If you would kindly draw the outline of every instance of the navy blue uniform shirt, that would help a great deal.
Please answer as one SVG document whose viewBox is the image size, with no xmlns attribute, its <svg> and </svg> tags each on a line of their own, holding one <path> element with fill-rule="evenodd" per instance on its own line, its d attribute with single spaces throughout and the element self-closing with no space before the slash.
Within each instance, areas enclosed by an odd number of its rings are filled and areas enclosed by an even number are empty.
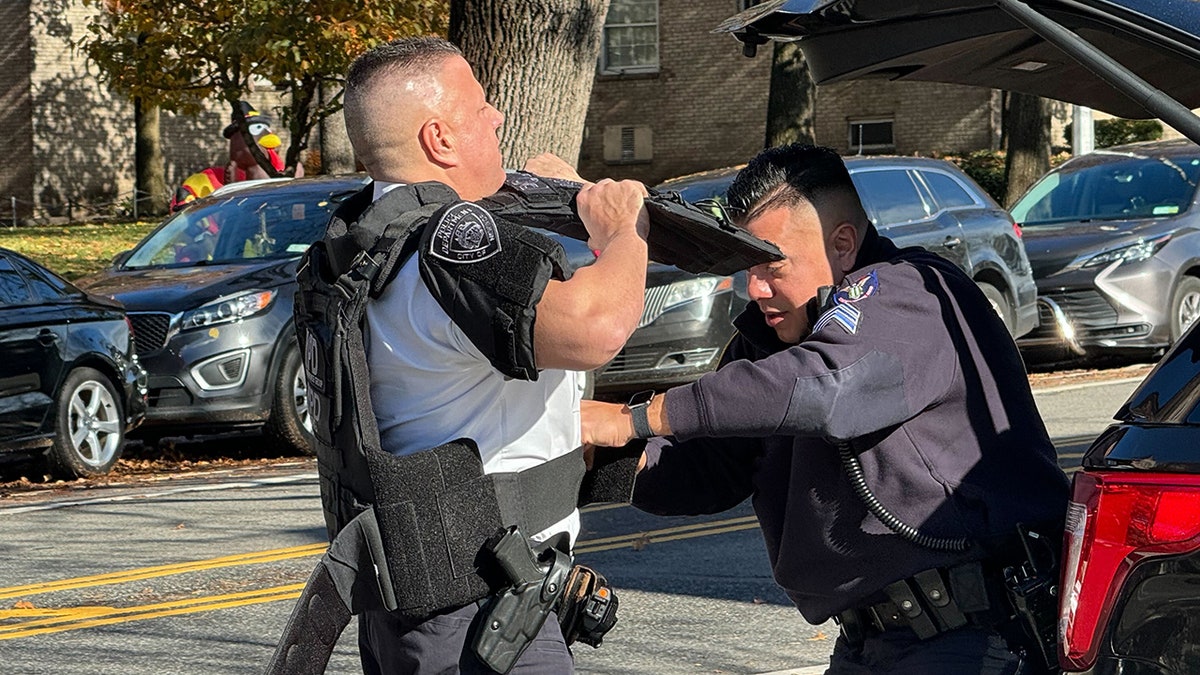
<svg viewBox="0 0 1200 675">
<path fill-rule="evenodd" d="M 717 371 L 665 394 L 665 405 L 674 436 L 649 442 L 646 467 L 638 474 L 633 504 L 644 510 L 663 515 L 711 513 L 727 509 L 752 496 L 776 579 L 808 621 L 817 624 L 848 608 L 876 601 L 885 585 L 923 570 L 978 558 L 980 552 L 955 553 L 926 549 L 903 539 L 870 514 L 853 491 L 833 441 L 849 441 L 858 452 L 868 486 L 888 510 L 924 534 L 939 537 L 987 538 L 1013 534 L 1016 523 L 1062 522 L 1069 485 L 1034 403 L 1022 361 L 1009 333 L 975 283 L 950 262 L 920 249 L 900 249 L 870 229 L 855 265 L 813 325 L 813 332 L 798 345 L 781 343 L 752 302 L 735 322 L 738 330 Z"/>
</svg>

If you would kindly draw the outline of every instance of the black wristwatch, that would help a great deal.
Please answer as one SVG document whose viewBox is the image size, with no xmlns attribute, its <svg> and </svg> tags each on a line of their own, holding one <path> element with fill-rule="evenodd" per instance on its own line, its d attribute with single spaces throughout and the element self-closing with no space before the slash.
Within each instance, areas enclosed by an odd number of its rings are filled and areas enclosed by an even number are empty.
<svg viewBox="0 0 1200 675">
<path fill-rule="evenodd" d="M 648 421 L 647 409 L 655 394 L 654 390 L 644 390 L 633 395 L 627 404 L 631 414 L 635 437 L 641 439 L 651 438 L 654 434 Z"/>
</svg>

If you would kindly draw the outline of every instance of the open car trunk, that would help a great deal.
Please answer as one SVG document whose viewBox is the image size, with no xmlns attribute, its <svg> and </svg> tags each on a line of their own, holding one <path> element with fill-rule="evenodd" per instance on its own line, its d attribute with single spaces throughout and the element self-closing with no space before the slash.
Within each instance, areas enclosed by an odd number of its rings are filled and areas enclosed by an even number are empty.
<svg viewBox="0 0 1200 675">
<path fill-rule="evenodd" d="M 747 56 L 770 39 L 798 40 L 817 84 L 868 78 L 956 83 L 1025 92 L 1090 107 L 1124 118 L 1159 118 L 1195 142 L 1200 143 L 1200 121 L 1189 110 L 1200 106 L 1200 3 L 1191 1 L 1131 0 L 769 0 L 723 22 L 717 32 L 729 32 L 744 43 Z"/>
</svg>

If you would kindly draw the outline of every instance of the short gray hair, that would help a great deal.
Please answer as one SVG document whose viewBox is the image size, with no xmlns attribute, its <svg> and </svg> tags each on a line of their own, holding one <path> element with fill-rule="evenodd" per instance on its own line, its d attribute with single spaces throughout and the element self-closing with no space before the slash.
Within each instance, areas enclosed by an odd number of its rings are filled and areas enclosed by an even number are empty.
<svg viewBox="0 0 1200 675">
<path fill-rule="evenodd" d="M 434 36 L 421 36 L 401 38 L 378 46 L 358 56 L 351 64 L 346 74 L 343 101 L 344 115 L 348 134 L 354 146 L 354 139 L 367 140 L 368 131 L 364 114 L 365 100 L 371 89 L 371 85 L 378 75 L 401 71 L 420 72 L 435 68 L 447 59 L 455 56 L 462 57 L 462 52 L 458 47 L 442 38 Z"/>
</svg>

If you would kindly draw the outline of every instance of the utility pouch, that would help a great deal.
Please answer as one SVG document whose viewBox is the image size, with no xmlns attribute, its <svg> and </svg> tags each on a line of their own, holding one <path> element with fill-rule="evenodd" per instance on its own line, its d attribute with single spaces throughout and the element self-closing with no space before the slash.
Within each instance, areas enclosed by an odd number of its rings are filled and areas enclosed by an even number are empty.
<svg viewBox="0 0 1200 675">
<path fill-rule="evenodd" d="M 1005 590 L 1013 609 L 1020 632 L 1019 640 L 1031 660 L 1038 662 L 1047 672 L 1058 673 L 1057 642 L 1059 551 L 1061 547 L 1061 535 L 1057 538 L 1029 530 L 1021 525 L 1017 525 L 1018 532 L 1023 551 L 1023 560 L 1003 569 Z"/>
<path fill-rule="evenodd" d="M 536 557 L 526 539 L 516 526 L 510 526 L 487 541 L 483 552 L 490 553 L 505 576 L 507 585 L 487 599 L 478 615 L 469 638 L 472 651 L 482 663 L 498 673 L 508 673 L 540 630 L 557 603 L 566 585 L 572 562 L 570 555 L 550 546 Z"/>
<path fill-rule="evenodd" d="M 618 599 L 605 577 L 589 567 L 576 564 L 571 570 L 564 590 L 555 609 L 566 644 L 570 645 L 577 641 L 595 648 L 600 646 L 603 637 L 617 622 Z"/>
</svg>

